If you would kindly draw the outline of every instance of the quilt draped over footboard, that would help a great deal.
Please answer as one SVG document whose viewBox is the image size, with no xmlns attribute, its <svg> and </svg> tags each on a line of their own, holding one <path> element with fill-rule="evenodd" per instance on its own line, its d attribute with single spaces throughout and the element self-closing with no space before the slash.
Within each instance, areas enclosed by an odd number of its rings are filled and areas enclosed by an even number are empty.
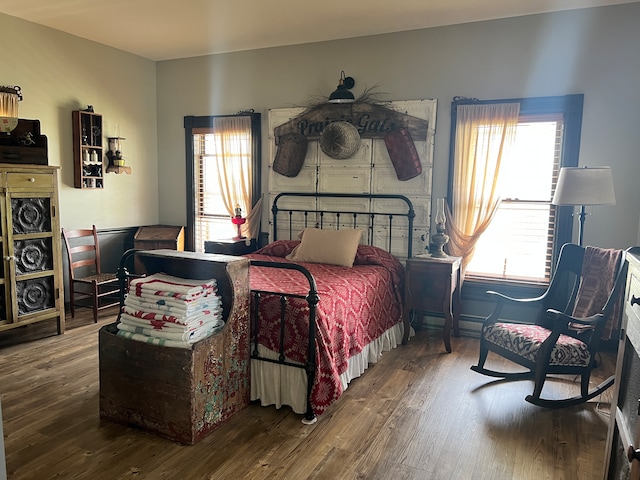
<svg viewBox="0 0 640 480">
<path fill-rule="evenodd" d="M 373 246 L 359 245 L 354 264 L 351 268 L 315 263 L 301 263 L 314 276 L 320 300 L 317 306 L 315 351 L 316 371 L 311 397 L 311 404 L 315 414 L 320 414 L 343 394 L 343 387 L 339 377 L 347 370 L 349 358 L 361 353 L 365 347 L 400 322 L 402 318 L 402 297 L 404 278 L 404 267 L 395 257 L 383 250 Z M 286 324 L 284 338 L 284 353 L 288 360 L 303 364 L 307 358 L 309 309 L 306 301 L 299 298 L 288 298 L 286 306 Z M 250 283 L 253 290 L 304 295 L 308 293 L 309 285 L 303 275 L 295 270 L 271 269 L 264 267 L 252 266 L 250 270 Z M 280 349 L 280 316 L 281 308 L 279 296 L 262 294 L 259 304 L 259 344 L 275 352 Z M 272 243 L 252 254 L 247 255 L 250 259 L 279 262 L 290 262 L 285 258 L 299 242 L 294 240 L 281 240 Z"/>
</svg>

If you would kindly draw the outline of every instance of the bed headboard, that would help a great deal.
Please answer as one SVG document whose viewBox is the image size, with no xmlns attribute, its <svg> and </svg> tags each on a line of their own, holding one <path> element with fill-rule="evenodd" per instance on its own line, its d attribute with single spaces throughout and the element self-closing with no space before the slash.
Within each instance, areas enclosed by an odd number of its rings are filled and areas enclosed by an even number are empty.
<svg viewBox="0 0 640 480">
<path fill-rule="evenodd" d="M 388 194 L 317 193 L 284 192 L 278 194 L 272 199 L 272 240 L 296 239 L 300 231 L 309 227 L 338 229 L 351 228 L 361 228 L 364 232 L 363 243 L 380 247 L 400 258 L 408 258 L 412 257 L 415 212 L 411 200 L 404 195 Z"/>
</svg>

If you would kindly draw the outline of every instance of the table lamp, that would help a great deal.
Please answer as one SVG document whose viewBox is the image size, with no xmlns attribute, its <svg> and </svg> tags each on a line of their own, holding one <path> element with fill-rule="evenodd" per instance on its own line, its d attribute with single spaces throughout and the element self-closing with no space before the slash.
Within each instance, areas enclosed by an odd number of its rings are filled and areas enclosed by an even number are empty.
<svg viewBox="0 0 640 480">
<path fill-rule="evenodd" d="M 242 218 L 242 212 L 239 204 L 235 209 L 235 214 L 231 219 L 232 223 L 237 226 L 237 236 L 233 238 L 236 240 L 244 239 L 247 237 L 242 236 L 241 231 L 241 226 L 246 223 L 246 218 Z"/>
</svg>

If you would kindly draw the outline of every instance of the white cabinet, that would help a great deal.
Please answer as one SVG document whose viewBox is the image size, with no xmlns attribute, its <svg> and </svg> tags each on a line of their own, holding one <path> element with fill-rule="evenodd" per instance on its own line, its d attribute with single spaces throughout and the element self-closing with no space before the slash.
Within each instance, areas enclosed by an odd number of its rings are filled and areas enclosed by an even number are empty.
<svg viewBox="0 0 640 480">
<path fill-rule="evenodd" d="M 610 421 L 605 462 L 606 468 L 605 479 L 640 479 L 640 378 L 638 374 L 640 367 L 640 247 L 632 247 L 627 253 L 628 270 L 620 339 L 619 343 L 614 388 L 614 396 L 611 406 Z M 636 452 L 632 460 L 628 459 L 629 451 Z"/>
</svg>

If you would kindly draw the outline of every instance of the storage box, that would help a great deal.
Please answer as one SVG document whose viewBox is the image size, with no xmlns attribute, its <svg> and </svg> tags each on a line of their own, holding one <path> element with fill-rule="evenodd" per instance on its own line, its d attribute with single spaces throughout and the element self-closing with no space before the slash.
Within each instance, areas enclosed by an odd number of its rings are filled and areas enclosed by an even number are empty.
<svg viewBox="0 0 640 480">
<path fill-rule="evenodd" d="M 48 165 L 48 144 L 47 137 L 40 132 L 40 120 L 19 119 L 17 127 L 7 135 L 0 135 L 0 163 L 23 164 L 44 165 Z"/>
<path fill-rule="evenodd" d="M 166 347 L 149 344 L 117 336 L 116 324 L 101 327 L 99 334 L 100 417 L 123 424 L 134 425 L 163 437 L 186 444 L 196 443 L 247 405 L 250 400 L 249 298 L 248 258 L 158 250 L 149 252 L 141 252 L 140 257 L 149 273 L 164 271 L 170 275 L 200 279 L 216 278 L 223 305 L 223 313 L 226 323 L 221 332 L 195 343 L 192 349 Z"/>
</svg>

